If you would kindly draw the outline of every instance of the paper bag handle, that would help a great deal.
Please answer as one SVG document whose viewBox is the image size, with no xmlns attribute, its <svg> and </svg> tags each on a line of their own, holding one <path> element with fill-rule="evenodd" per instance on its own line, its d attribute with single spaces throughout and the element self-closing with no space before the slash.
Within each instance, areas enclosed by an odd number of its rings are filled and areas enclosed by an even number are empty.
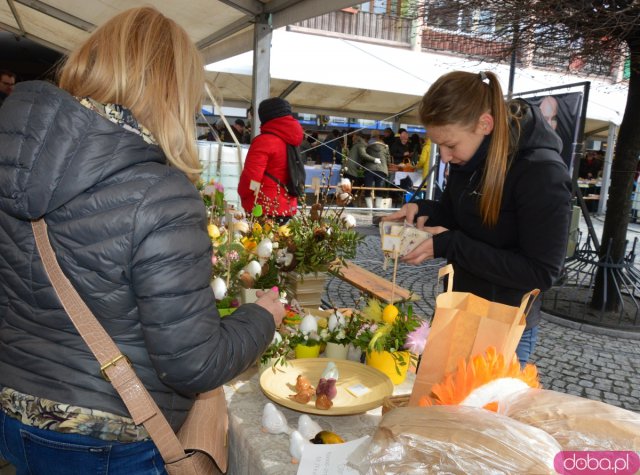
<svg viewBox="0 0 640 475">
<path fill-rule="evenodd" d="M 454 270 L 452 264 L 449 264 L 439 269 L 438 276 L 438 281 L 446 276 L 448 277 L 446 293 L 447 292 L 449 293 L 453 291 L 453 280 Z"/>
<path fill-rule="evenodd" d="M 534 289 L 524 295 L 521 301 L 520 310 L 522 313 L 524 318 L 526 318 L 540 292 L 540 289 Z"/>
</svg>

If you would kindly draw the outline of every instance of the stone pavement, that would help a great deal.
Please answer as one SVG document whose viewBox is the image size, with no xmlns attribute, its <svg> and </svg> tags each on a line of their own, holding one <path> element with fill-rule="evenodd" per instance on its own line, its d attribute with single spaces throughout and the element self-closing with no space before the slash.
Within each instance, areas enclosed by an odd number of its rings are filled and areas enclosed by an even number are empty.
<svg viewBox="0 0 640 475">
<path fill-rule="evenodd" d="M 531 360 L 538 368 L 543 387 L 601 401 L 640 413 L 640 333 L 605 331 L 578 324 L 544 313 L 544 319 L 541 324 L 538 344 Z M 437 272 L 445 260 L 439 259 L 418 266 L 398 265 L 397 284 L 414 292 L 421 296 L 421 300 L 414 303 L 414 309 L 421 315 L 431 317 L 436 294 Z M 356 216 L 359 224 L 357 229 L 366 236 L 359 247 L 355 263 L 391 281 L 393 266 L 383 269 L 379 235 L 376 227 L 371 226 L 371 216 Z M 352 306 L 361 295 L 358 290 L 337 278 L 330 278 L 323 301 L 329 304 L 343 307 Z M 640 227 L 630 227 L 630 239 L 639 231 Z M 596 221 L 596 227 L 603 224 Z M 601 230 L 596 229 L 600 237 Z"/>
</svg>

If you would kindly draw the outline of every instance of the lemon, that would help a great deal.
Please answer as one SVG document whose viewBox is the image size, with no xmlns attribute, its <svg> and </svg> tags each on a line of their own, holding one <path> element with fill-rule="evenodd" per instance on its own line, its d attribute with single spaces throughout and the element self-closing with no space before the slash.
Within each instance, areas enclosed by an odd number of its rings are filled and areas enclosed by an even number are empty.
<svg viewBox="0 0 640 475">
<path fill-rule="evenodd" d="M 393 324 L 398 316 L 399 312 L 398 308 L 394 305 L 392 304 L 388 304 L 383 310 L 382 315 L 382 319 L 385 323 L 389 324 Z"/>
</svg>

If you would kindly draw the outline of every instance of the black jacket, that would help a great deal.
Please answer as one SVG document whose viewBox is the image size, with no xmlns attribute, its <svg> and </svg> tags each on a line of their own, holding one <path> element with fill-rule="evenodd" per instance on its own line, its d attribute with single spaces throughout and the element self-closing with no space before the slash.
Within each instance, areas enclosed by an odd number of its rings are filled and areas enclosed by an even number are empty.
<svg viewBox="0 0 640 475">
<path fill-rule="evenodd" d="M 211 270 L 211 243 L 207 235 L 205 209 L 197 190 L 180 170 L 167 166 L 161 149 L 88 109 L 64 91 L 44 82 L 21 82 L 0 110 L 0 340 L 0 385 L 55 401 L 127 415 L 126 409 L 111 384 L 101 377 L 98 364 L 76 331 L 52 289 L 36 250 L 29 220 L 45 217 L 51 242 L 64 273 L 134 367 L 175 430 L 181 425 L 196 393 L 218 387 L 253 364 L 272 339 L 275 328 L 272 314 L 255 304 L 240 307 L 233 316 L 220 320 L 209 283 Z"/>
<path fill-rule="evenodd" d="M 537 108 L 526 106 L 526 113 L 521 122 L 521 131 L 517 150 L 510 163 L 505 181 L 501 207 L 497 224 L 493 227 L 484 226 L 479 210 L 479 185 L 486 159 L 487 139 L 469 162 L 462 166 L 451 164 L 448 182 L 440 202 L 425 201 L 419 202 L 419 215 L 428 215 L 427 226 L 443 226 L 450 230 L 434 237 L 434 257 L 444 257 L 454 265 L 454 290 L 473 293 L 490 300 L 510 305 L 519 305 L 523 295 L 533 289 L 548 290 L 560 274 L 565 259 L 570 215 L 571 183 L 567 168 L 559 154 L 562 145 L 559 138 L 548 125 Z M 540 299 L 537 300 L 527 319 L 527 329 L 537 325 L 540 318 Z"/>
</svg>

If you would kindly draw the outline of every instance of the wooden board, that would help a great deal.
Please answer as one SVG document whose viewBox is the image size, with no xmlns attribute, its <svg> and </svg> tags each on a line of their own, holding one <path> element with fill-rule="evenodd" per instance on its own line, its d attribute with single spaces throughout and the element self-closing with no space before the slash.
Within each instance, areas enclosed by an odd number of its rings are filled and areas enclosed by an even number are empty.
<svg viewBox="0 0 640 475">
<path fill-rule="evenodd" d="M 338 270 L 332 269 L 333 274 L 362 291 L 384 302 L 391 303 L 392 286 L 392 282 L 365 269 L 350 261 L 347 261 L 347 266 L 342 267 Z M 414 301 L 420 299 L 419 295 L 413 294 L 408 290 L 396 285 L 394 294 L 393 303 L 404 300 L 410 300 Z"/>
</svg>

